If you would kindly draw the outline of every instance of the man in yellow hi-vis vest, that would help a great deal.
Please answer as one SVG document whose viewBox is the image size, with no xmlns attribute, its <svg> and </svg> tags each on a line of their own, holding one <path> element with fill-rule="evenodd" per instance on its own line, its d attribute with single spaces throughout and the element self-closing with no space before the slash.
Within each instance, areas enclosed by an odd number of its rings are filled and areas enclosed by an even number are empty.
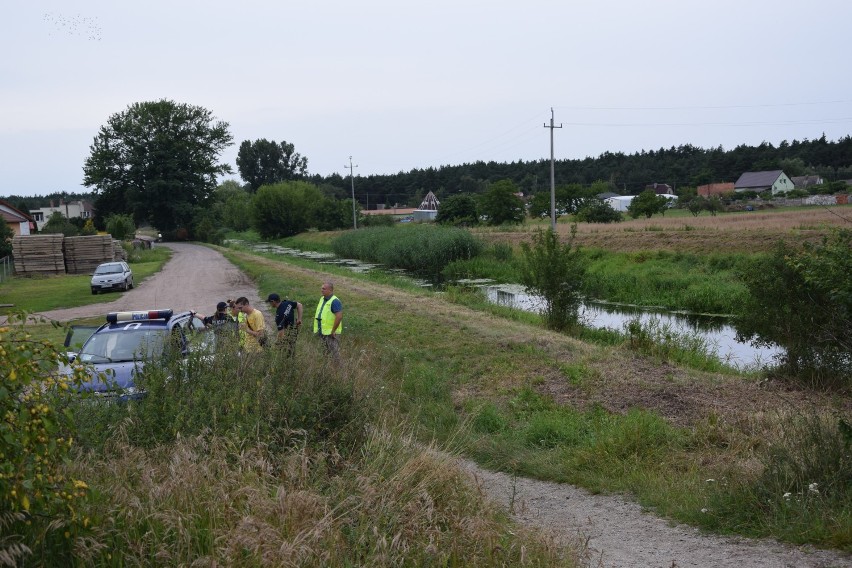
<svg viewBox="0 0 852 568">
<path fill-rule="evenodd" d="M 333 294 L 334 286 L 330 280 L 322 284 L 321 288 L 322 296 L 319 301 L 316 309 L 313 327 L 313 332 L 321 338 L 327 350 L 333 357 L 335 361 L 339 360 L 339 344 L 338 337 L 342 332 L 342 305 L 339 299 Z"/>
</svg>

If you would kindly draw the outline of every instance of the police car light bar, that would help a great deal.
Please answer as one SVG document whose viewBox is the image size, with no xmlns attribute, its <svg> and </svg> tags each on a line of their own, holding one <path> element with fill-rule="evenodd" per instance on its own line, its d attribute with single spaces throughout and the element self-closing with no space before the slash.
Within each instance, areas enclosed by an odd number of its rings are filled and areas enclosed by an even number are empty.
<svg viewBox="0 0 852 568">
<path fill-rule="evenodd" d="M 161 319 L 166 320 L 170 319 L 174 311 L 170 309 L 164 309 L 162 310 L 139 311 L 111 312 L 107 314 L 106 319 L 107 323 L 114 323 L 135 321 L 144 320 L 152 320 Z"/>
</svg>

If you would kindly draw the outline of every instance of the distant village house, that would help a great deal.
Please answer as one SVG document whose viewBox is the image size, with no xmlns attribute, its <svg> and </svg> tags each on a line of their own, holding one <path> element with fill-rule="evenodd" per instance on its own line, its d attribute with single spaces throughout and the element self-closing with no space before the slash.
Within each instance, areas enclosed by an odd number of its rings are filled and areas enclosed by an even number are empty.
<svg viewBox="0 0 852 568">
<path fill-rule="evenodd" d="M 772 170 L 774 171 L 746 172 L 742 174 L 735 184 L 735 191 L 740 192 L 751 191 L 759 193 L 768 190 L 773 195 L 790 191 L 794 189 L 794 185 L 791 179 L 781 170 Z"/>
<path fill-rule="evenodd" d="M 822 185 L 824 182 L 823 178 L 817 175 L 807 175 L 803 176 L 792 176 L 791 179 L 794 185 L 795 189 L 805 189 L 812 186 L 818 185 Z"/>
<path fill-rule="evenodd" d="M 668 184 L 662 183 L 655 183 L 645 186 L 645 191 L 650 190 L 654 191 L 658 195 L 674 195 L 674 191 L 672 187 Z"/>
<path fill-rule="evenodd" d="M 12 230 L 15 236 L 27 236 L 36 230 L 36 224 L 33 218 L 29 215 L 19 210 L 7 202 L 0 200 L 0 214 Z"/>
<path fill-rule="evenodd" d="M 54 205 L 52 200 L 50 206 L 31 210 L 31 214 L 35 221 L 40 231 L 54 212 L 60 212 L 66 219 L 77 218 L 89 219 L 94 217 L 94 207 L 90 202 L 81 200 L 68 202 L 60 199 L 58 207 Z"/>
</svg>

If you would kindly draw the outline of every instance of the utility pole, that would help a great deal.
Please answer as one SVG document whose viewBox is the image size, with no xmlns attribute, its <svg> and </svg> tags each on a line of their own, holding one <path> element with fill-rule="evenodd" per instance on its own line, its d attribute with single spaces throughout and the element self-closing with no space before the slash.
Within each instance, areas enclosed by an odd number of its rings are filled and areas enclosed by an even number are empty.
<svg viewBox="0 0 852 568">
<path fill-rule="evenodd" d="M 355 203 L 354 182 L 354 167 L 358 167 L 358 165 L 353 166 L 352 161 L 352 156 L 349 156 L 349 165 L 344 167 L 350 169 L 351 186 L 352 196 L 353 218 L 353 225 L 354 229 L 357 229 L 357 220 Z"/>
<path fill-rule="evenodd" d="M 554 154 L 554 128 L 562 128 L 562 123 L 558 126 L 554 126 L 554 112 L 552 107 L 551 110 L 551 117 L 549 127 L 545 122 L 544 127 L 550 129 L 550 145 L 551 165 L 550 169 L 551 185 L 551 229 L 556 233 L 556 220 L 555 197 L 555 177 Z"/>
</svg>

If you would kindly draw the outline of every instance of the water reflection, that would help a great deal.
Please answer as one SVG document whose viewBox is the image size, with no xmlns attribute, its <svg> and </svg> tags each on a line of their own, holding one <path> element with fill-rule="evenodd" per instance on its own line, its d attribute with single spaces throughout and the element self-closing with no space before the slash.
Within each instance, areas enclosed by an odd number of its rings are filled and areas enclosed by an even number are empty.
<svg viewBox="0 0 852 568">
<path fill-rule="evenodd" d="M 620 332 L 624 332 L 624 326 L 628 321 L 638 318 L 643 325 L 654 324 L 664 326 L 679 334 L 700 334 L 706 341 L 710 349 L 721 361 L 740 368 L 752 368 L 768 362 L 782 352 L 778 347 L 766 348 L 756 347 L 736 340 L 736 331 L 725 317 L 678 312 L 657 311 L 635 307 L 600 302 L 584 304 L 581 308 L 581 320 L 587 326 L 600 329 L 609 329 Z M 527 294 L 523 286 L 508 284 L 487 284 L 478 286 L 492 302 L 514 308 L 538 313 L 543 306 L 541 297 Z"/>
</svg>

